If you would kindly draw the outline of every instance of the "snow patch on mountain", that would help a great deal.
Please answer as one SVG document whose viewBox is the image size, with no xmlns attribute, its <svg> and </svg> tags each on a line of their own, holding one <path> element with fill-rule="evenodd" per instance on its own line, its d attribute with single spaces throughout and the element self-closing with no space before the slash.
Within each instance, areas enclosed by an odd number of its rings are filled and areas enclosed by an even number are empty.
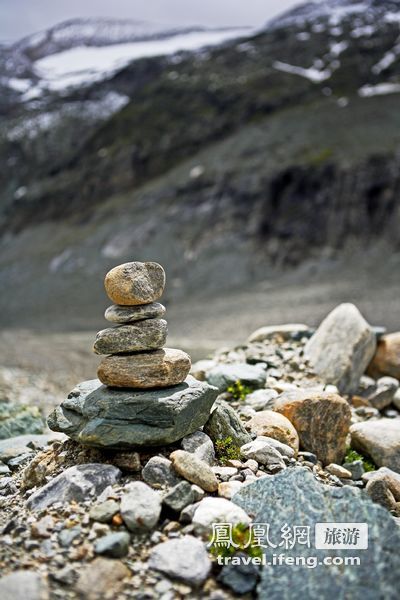
<svg viewBox="0 0 400 600">
<path fill-rule="evenodd" d="M 272 66 L 277 70 L 287 73 L 297 75 L 305 78 L 314 83 L 319 83 L 327 80 L 331 77 L 332 73 L 331 69 L 326 69 L 320 70 L 314 67 L 306 68 L 301 67 L 292 65 L 279 61 L 275 61 Z"/>
<path fill-rule="evenodd" d="M 393 83 L 387 82 L 389 83 L 382 83 L 375 85 L 366 85 L 359 89 L 358 93 L 360 97 L 366 98 L 369 97 L 385 95 L 395 93 L 400 93 L 400 83 Z"/>
</svg>

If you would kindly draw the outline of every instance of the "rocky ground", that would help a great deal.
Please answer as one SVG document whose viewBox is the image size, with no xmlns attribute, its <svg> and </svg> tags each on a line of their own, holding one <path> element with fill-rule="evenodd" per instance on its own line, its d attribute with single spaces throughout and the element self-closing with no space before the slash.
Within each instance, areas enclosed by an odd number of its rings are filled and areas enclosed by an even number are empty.
<svg viewBox="0 0 400 600">
<path fill-rule="evenodd" d="M 398 558 L 400 503 L 400 334 L 385 335 L 383 330 L 370 327 L 353 305 L 340 305 L 316 330 L 300 324 L 259 329 L 244 343 L 217 351 L 212 358 L 192 365 L 193 376 L 217 388 L 219 394 L 207 424 L 178 442 L 161 448 L 113 451 L 86 447 L 45 429 L 43 416 L 62 399 L 66 379 L 57 388 L 48 377 L 28 375 L 24 370 L 1 369 L 0 469 L 1 540 L 0 555 L 0 596 L 6 598 L 160 598 L 167 600 L 176 598 L 287 597 L 288 587 L 299 585 L 308 598 L 327 598 L 333 589 L 339 598 L 395 598 L 399 580 Z M 272 580 L 269 569 L 253 565 L 219 565 L 216 554 L 223 555 L 223 549 L 209 545 L 214 523 L 231 523 L 236 534 L 236 556 L 250 556 L 254 545 L 245 546 L 240 528 L 256 523 L 270 523 L 275 533 L 283 525 L 312 525 L 316 522 L 368 522 L 370 534 L 370 549 L 362 552 L 358 570 L 321 567 L 296 571 L 277 566 Z M 300 547 L 296 554 L 322 553 Z M 34 406 L 44 407 L 42 415 Z"/>
</svg>

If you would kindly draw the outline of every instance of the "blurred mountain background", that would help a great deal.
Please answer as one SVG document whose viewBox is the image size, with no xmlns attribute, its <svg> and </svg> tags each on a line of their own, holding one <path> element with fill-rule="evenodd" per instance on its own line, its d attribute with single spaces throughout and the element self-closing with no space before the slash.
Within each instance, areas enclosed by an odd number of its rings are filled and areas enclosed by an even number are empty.
<svg viewBox="0 0 400 600">
<path fill-rule="evenodd" d="M 101 284 L 109 267 L 131 260 L 154 260 L 163 264 L 167 273 L 166 303 L 172 339 L 200 356 L 223 342 L 240 341 L 259 325 L 289 321 L 305 321 L 313 325 L 339 301 L 354 300 L 372 323 L 399 328 L 400 208 L 400 0 L 329 0 L 301 4 L 266 24 L 229 27 L 168 26 L 136 21 L 86 18 L 72 20 L 0 47 L 0 316 L 3 350 L 10 364 L 26 351 L 34 366 L 39 340 L 53 334 L 49 347 L 62 354 L 67 338 L 74 356 L 81 360 L 82 334 L 72 335 L 106 326 L 102 314 L 108 303 Z"/>
</svg>

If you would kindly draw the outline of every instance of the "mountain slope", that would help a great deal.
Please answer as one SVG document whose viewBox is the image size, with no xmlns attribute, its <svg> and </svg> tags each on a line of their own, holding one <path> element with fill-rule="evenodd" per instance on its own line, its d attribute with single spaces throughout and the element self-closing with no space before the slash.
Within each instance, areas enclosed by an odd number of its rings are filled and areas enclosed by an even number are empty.
<svg viewBox="0 0 400 600">
<path fill-rule="evenodd" d="M 192 298 L 248 287 L 308 261 L 316 264 L 358 256 L 379 263 L 382 254 L 399 250 L 399 206 L 400 88 L 398 2 L 362 2 L 363 10 L 353 10 L 357 3 L 334 0 L 320 4 L 311 3 L 281 18 L 256 35 L 199 52 L 137 60 L 109 78 L 61 96 L 54 94 L 46 108 L 29 109 L 29 119 L 49 117 L 47 126 L 27 129 L 35 135 L 14 130 L 28 118 L 20 107 L 7 116 L 9 126 L 0 143 L 0 156 L 9 163 L 2 175 L 0 280 L 17 293 L 22 289 L 29 294 L 29 309 L 21 310 L 26 298 L 0 304 L 0 312 L 9 324 L 58 313 L 61 306 L 67 327 L 88 325 L 94 304 L 101 310 L 99 279 L 109 266 L 132 258 L 162 260 L 170 276 L 167 300 Z M 125 98 L 125 107 L 99 120 L 99 105 L 111 94 Z M 83 110 L 94 106 L 91 120 Z"/>
</svg>

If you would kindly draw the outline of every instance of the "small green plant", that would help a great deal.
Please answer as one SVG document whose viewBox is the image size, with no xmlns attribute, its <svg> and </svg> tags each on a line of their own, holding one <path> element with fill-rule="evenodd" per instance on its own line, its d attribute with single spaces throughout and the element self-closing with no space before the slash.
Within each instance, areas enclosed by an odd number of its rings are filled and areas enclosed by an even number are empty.
<svg viewBox="0 0 400 600">
<path fill-rule="evenodd" d="M 241 457 L 240 448 L 233 442 L 232 437 L 228 436 L 226 438 L 216 441 L 215 445 L 216 455 L 221 463 L 225 463 L 229 460 L 239 460 Z"/>
<path fill-rule="evenodd" d="M 358 460 L 362 461 L 365 472 L 375 471 L 376 467 L 374 463 L 368 458 L 362 455 L 356 451 L 349 447 L 345 456 L 345 462 L 350 463 Z"/>
<path fill-rule="evenodd" d="M 247 395 L 251 393 L 254 390 L 249 386 L 244 385 L 240 380 L 237 380 L 236 382 L 227 388 L 227 392 L 232 395 L 232 397 L 236 400 L 244 401 L 245 400 Z"/>
<path fill-rule="evenodd" d="M 250 529 L 248 524 L 240 523 L 233 525 L 224 522 L 221 526 L 223 536 L 219 535 L 219 538 L 215 539 L 215 532 L 209 537 L 210 545 L 210 552 L 213 556 L 218 557 L 226 558 L 242 551 L 252 558 L 262 558 L 262 548 L 256 542 L 254 531 Z"/>
</svg>

